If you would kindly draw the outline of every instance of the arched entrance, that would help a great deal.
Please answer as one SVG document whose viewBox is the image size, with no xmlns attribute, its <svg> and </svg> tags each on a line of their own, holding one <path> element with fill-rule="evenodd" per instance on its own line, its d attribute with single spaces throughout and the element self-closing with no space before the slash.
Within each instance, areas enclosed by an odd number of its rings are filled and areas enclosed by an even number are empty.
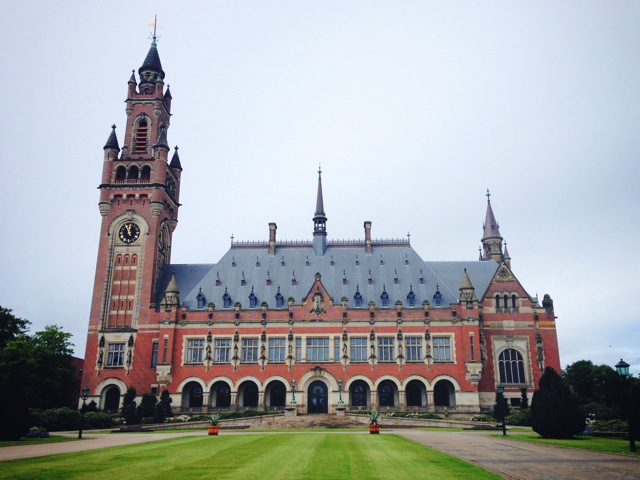
<svg viewBox="0 0 640 480">
<path fill-rule="evenodd" d="M 104 394 L 104 410 L 108 412 L 113 412 L 118 410 L 120 406 L 120 401 L 121 393 L 119 387 L 114 385 L 107 387 L 107 388 Z"/>
<path fill-rule="evenodd" d="M 369 403 L 369 387 L 365 381 L 361 380 L 356 380 L 351 384 L 349 389 L 350 399 L 350 406 L 355 407 L 361 407 L 366 408 Z"/>
<path fill-rule="evenodd" d="M 195 408 L 201 408 L 203 405 L 203 390 L 201 386 L 198 382 L 192 381 L 186 384 L 183 388 L 182 397 L 182 407 Z"/>
<path fill-rule="evenodd" d="M 265 393 L 267 406 L 275 408 L 284 407 L 286 403 L 286 387 L 283 382 L 277 380 L 272 382 L 268 385 Z"/>
<path fill-rule="evenodd" d="M 378 392 L 379 406 L 384 407 L 392 407 L 396 405 L 396 386 L 393 382 L 389 380 L 385 380 L 380 384 L 378 388 Z"/>
<path fill-rule="evenodd" d="M 231 399 L 231 392 L 229 386 L 225 382 L 219 381 L 214 383 L 211 389 L 211 393 L 212 407 L 220 409 L 230 407 Z"/>
<path fill-rule="evenodd" d="M 326 384 L 323 382 L 318 380 L 311 383 L 308 389 L 308 414 L 317 414 L 328 413 L 328 390 Z"/>
<path fill-rule="evenodd" d="M 257 407 L 259 398 L 258 386 L 254 382 L 250 381 L 246 381 L 239 386 L 238 392 L 238 396 L 239 406 L 244 407 Z"/>
<path fill-rule="evenodd" d="M 424 384 L 418 380 L 412 380 L 406 385 L 405 392 L 406 402 L 407 406 L 414 407 L 421 407 L 426 405 L 426 390 Z"/>
<path fill-rule="evenodd" d="M 452 383 L 448 380 L 440 380 L 435 384 L 434 389 L 434 402 L 435 406 L 448 407 L 455 406 L 455 389 Z"/>
</svg>

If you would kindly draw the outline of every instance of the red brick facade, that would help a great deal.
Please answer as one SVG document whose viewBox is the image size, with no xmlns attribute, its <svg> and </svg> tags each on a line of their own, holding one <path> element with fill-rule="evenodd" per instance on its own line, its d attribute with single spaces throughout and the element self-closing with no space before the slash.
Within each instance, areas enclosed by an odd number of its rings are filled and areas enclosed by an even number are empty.
<svg viewBox="0 0 640 480">
<path fill-rule="evenodd" d="M 492 408 L 497 384 L 504 383 L 507 396 L 517 401 L 525 387 L 531 396 L 545 366 L 560 367 L 552 300 L 546 297 L 541 305 L 525 291 L 512 272 L 489 202 L 483 240 L 484 256 L 477 262 L 423 262 L 407 242 L 384 242 L 371 239 L 371 222 L 366 222 L 363 242 L 327 242 L 321 186 L 319 182 L 313 243 L 301 244 L 276 241 L 276 224 L 270 224 L 268 242 L 236 243 L 216 265 L 171 265 L 171 240 L 178 218 L 181 166 L 177 150 L 169 162 L 166 136 L 170 121 L 171 96 L 163 81 L 164 75 L 154 41 L 136 80 L 133 74 L 129 82 L 124 143 L 120 150 L 114 129 L 105 146 L 99 208 L 103 219 L 85 358 L 83 383 L 102 409 L 117 410 L 127 387 L 135 387 L 139 395 L 168 388 L 175 409 L 190 412 L 252 408 L 280 410 L 295 407 L 299 413 L 335 412 L 337 408 L 412 411 L 440 411 L 464 416 Z"/>
</svg>

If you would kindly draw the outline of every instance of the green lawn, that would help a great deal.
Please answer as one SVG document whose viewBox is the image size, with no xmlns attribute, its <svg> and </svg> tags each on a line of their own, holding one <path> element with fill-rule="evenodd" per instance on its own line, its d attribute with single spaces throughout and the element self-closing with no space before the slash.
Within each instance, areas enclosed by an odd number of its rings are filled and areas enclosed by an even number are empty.
<svg viewBox="0 0 640 480">
<path fill-rule="evenodd" d="M 526 441 L 551 445 L 590 450 L 611 453 L 620 453 L 640 456 L 640 452 L 633 453 L 629 451 L 629 444 L 628 440 L 613 438 L 609 438 L 585 436 L 580 436 L 573 439 L 549 439 L 543 438 L 535 434 L 528 434 L 526 435 L 515 435 L 506 437 L 515 440 Z"/>
<path fill-rule="evenodd" d="M 48 479 L 179 478 L 205 478 L 238 479 L 245 478 L 276 479 L 406 479 L 427 478 L 450 479 L 468 478 L 479 479 L 494 479 L 498 477 L 479 468 L 394 435 L 376 435 L 283 433 L 278 434 L 224 435 L 207 437 L 193 436 L 100 450 L 5 462 L 1 463 L 0 478 Z"/>
</svg>

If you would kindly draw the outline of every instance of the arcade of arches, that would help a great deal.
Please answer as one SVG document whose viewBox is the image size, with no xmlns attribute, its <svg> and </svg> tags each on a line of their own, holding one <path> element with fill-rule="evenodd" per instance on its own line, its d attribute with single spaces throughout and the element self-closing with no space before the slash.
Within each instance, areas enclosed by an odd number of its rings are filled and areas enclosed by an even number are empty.
<svg viewBox="0 0 640 480">
<path fill-rule="evenodd" d="M 331 382 L 323 378 L 310 381 L 294 392 L 291 391 L 291 385 L 277 379 L 269 381 L 262 389 L 257 381 L 247 378 L 234 387 L 226 381 L 220 380 L 213 382 L 208 390 L 197 380 L 188 381 L 174 397 L 179 395 L 179 402 L 174 402 L 174 406 L 184 412 L 194 412 L 243 409 L 252 408 L 270 410 L 282 410 L 291 403 L 295 394 L 296 404 L 306 406 L 304 412 L 310 414 L 332 412 L 332 408 L 343 404 L 347 410 L 367 410 L 372 408 L 426 411 L 456 409 L 456 390 L 454 385 L 449 379 L 440 379 L 435 382 L 431 391 L 422 380 L 413 379 L 406 382 L 402 391 L 392 379 L 383 380 L 375 387 L 361 379 L 354 380 L 342 391 L 331 386 Z M 117 385 L 107 385 L 102 392 L 102 405 L 106 411 L 118 411 L 123 393 Z"/>
</svg>

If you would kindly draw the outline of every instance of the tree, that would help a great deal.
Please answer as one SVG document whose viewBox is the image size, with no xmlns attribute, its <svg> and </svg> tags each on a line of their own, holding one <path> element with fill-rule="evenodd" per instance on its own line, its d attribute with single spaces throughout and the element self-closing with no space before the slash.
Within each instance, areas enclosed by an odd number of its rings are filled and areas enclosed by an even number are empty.
<svg viewBox="0 0 640 480">
<path fill-rule="evenodd" d="M 123 404 L 121 410 L 121 414 L 125 421 L 127 425 L 134 425 L 138 423 L 136 408 L 136 403 L 135 399 L 137 394 L 135 388 L 129 387 L 123 398 Z"/>
<path fill-rule="evenodd" d="M 533 430 L 544 438 L 570 438 L 584 430 L 585 426 L 585 420 L 574 397 L 558 373 L 552 367 L 546 367 L 539 384 L 539 389 L 534 392 L 531 408 Z"/>
<path fill-rule="evenodd" d="M 6 346 L 7 342 L 21 336 L 25 335 L 28 330 L 30 323 L 30 321 L 19 318 L 12 314 L 12 310 L 0 306 L 0 349 L 2 349 Z"/>
<path fill-rule="evenodd" d="M 529 402 L 528 398 L 527 389 L 528 388 L 525 387 L 521 388 L 521 393 L 520 410 L 524 410 L 529 408 Z"/>
<path fill-rule="evenodd" d="M 165 388 L 160 395 L 160 399 L 155 408 L 155 422 L 160 423 L 164 422 L 165 418 L 172 416 L 171 406 L 172 400 L 169 391 Z"/>
<path fill-rule="evenodd" d="M 581 360 L 567 366 L 563 374 L 563 379 L 569 384 L 584 410 L 584 415 L 592 415 L 595 419 L 602 420 L 626 418 L 627 410 L 627 388 L 625 380 L 609 365 L 594 365 L 591 361 Z"/>
<path fill-rule="evenodd" d="M 635 441 L 640 441 L 640 383 L 636 383 L 631 386 L 629 401 L 630 409 L 628 419 L 629 433 L 630 447 L 631 451 L 637 451 L 636 445 Z"/>
<path fill-rule="evenodd" d="M 0 307 L 0 320 L 2 320 L 0 353 L 0 411 L 7 414 L 0 435 L 1 439 L 19 439 L 29 430 L 29 408 L 39 408 L 44 409 L 62 407 L 74 407 L 74 399 L 80 387 L 73 366 L 71 335 L 63 331 L 58 326 L 49 326 L 31 336 L 27 334 L 28 321 L 17 318 L 11 314 L 11 310 Z"/>
<path fill-rule="evenodd" d="M 155 417 L 155 408 L 157 400 L 156 395 L 150 393 L 143 395 L 140 404 L 137 408 L 136 413 L 137 413 L 138 423 L 141 423 L 144 418 L 149 417 Z"/>
</svg>

